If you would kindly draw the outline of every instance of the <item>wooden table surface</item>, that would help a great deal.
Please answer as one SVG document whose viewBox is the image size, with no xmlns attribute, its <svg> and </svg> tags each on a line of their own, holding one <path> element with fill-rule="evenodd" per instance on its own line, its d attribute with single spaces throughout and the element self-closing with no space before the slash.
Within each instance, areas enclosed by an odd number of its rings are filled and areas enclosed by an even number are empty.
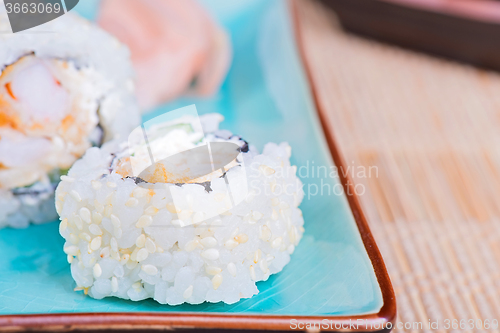
<svg viewBox="0 0 500 333">
<path fill-rule="evenodd" d="M 484 320 L 500 319 L 500 75 L 495 73 L 378 43 L 343 32 L 331 11 L 314 1 L 300 0 L 298 4 L 299 29 L 305 46 L 305 55 L 322 107 L 328 111 L 328 121 L 334 124 L 334 135 L 345 161 L 355 169 L 374 167 L 371 177 L 355 174 L 354 181 L 366 190 L 360 199 L 394 285 L 398 304 L 398 321 L 402 323 L 424 323 L 439 321 L 440 331 L 445 331 L 446 321 L 477 319 Z M 418 329 L 397 329 L 394 331 L 422 331 Z"/>
</svg>

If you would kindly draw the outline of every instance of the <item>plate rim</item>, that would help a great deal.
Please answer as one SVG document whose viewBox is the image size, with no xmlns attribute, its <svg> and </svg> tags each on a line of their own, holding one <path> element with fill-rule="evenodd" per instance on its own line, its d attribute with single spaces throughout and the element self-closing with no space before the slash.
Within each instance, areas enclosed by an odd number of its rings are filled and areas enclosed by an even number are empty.
<svg viewBox="0 0 500 333">
<path fill-rule="evenodd" d="M 345 192 L 353 195 L 346 195 L 349 205 L 381 290 L 383 303 L 378 313 L 372 314 L 333 316 L 254 315 L 216 314 L 178 313 L 174 312 L 164 313 L 138 312 L 122 313 L 118 312 L 104 313 L 76 313 L 0 315 L 0 331 L 16 331 L 33 330 L 44 331 L 103 330 L 146 329 L 150 330 L 181 329 L 231 329 L 260 330 L 290 330 L 291 320 L 296 319 L 298 323 L 307 323 L 319 325 L 327 319 L 330 327 L 343 327 L 342 331 L 357 331 L 370 332 L 387 331 L 379 327 L 394 326 L 396 315 L 396 301 L 394 291 L 385 264 L 371 232 L 350 178 L 347 174 L 339 173 L 339 178 Z M 344 169 L 346 165 L 334 140 L 333 130 L 326 120 L 325 115 L 326 111 L 322 106 L 312 77 L 311 68 L 308 66 L 299 26 L 300 22 L 296 0 L 291 0 L 288 4 L 293 33 L 299 55 L 299 60 L 305 73 L 313 100 L 334 164 Z M 350 324 L 360 321 L 363 323 L 354 327 Z"/>
</svg>

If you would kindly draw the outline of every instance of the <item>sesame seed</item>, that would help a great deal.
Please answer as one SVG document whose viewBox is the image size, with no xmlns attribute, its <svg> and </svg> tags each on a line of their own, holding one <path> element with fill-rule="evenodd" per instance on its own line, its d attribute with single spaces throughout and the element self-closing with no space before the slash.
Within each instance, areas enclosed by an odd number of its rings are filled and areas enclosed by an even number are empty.
<svg viewBox="0 0 500 333">
<path fill-rule="evenodd" d="M 117 186 L 117 184 L 113 182 L 110 181 L 106 183 L 107 187 L 112 188 L 116 188 Z"/>
<path fill-rule="evenodd" d="M 145 260 L 148 257 L 149 253 L 144 247 L 137 252 L 137 258 L 136 258 L 138 262 Z"/>
<path fill-rule="evenodd" d="M 63 181 L 71 183 L 75 181 L 75 178 L 70 177 L 66 175 L 61 175 L 63 176 L 60 176 L 61 181 Z"/>
<path fill-rule="evenodd" d="M 233 239 L 231 239 L 227 240 L 224 244 L 224 247 L 229 250 L 231 250 L 235 248 L 239 245 L 239 243 Z"/>
<path fill-rule="evenodd" d="M 276 221 L 277 219 L 278 221 L 279 216 L 277 211 L 274 209 L 273 208 L 271 218 Z"/>
<path fill-rule="evenodd" d="M 277 238 L 273 240 L 272 245 L 271 243 L 272 248 L 278 248 L 280 247 L 282 243 L 282 239 L 281 237 L 277 237 Z"/>
<path fill-rule="evenodd" d="M 101 223 L 102 219 L 103 218 L 101 214 L 95 211 L 93 212 L 92 213 L 92 223 L 93 221 L 94 225 L 97 225 Z"/>
<path fill-rule="evenodd" d="M 73 261 L 74 259 L 74 257 L 73 256 L 68 254 L 67 256 L 67 260 L 70 265 Z"/>
<path fill-rule="evenodd" d="M 261 250 L 259 249 L 255 251 L 254 258 L 254 263 L 258 263 L 261 257 Z"/>
<path fill-rule="evenodd" d="M 89 224 L 91 223 L 91 214 L 89 209 L 85 207 L 81 207 L 83 208 L 80 208 L 79 213 L 80 216 L 83 221 Z"/>
<path fill-rule="evenodd" d="M 122 265 L 128 262 L 130 258 L 130 254 L 123 254 L 121 257 L 120 262 Z"/>
<path fill-rule="evenodd" d="M 76 235 L 71 233 L 69 236 L 69 239 L 71 243 L 76 245 L 77 244 L 79 243 L 79 239 Z"/>
<path fill-rule="evenodd" d="M 136 198 L 132 197 L 128 199 L 125 204 L 128 207 L 133 207 L 137 206 L 138 202 L 138 200 Z"/>
<path fill-rule="evenodd" d="M 143 270 L 146 274 L 154 276 L 155 275 L 158 273 L 158 269 L 154 265 L 150 265 L 150 264 L 148 265 L 142 265 L 141 270 Z"/>
<path fill-rule="evenodd" d="M 137 187 L 132 191 L 132 195 L 136 198 L 141 198 L 145 196 L 148 192 L 148 190 L 141 187 Z"/>
<path fill-rule="evenodd" d="M 111 222 L 114 228 L 120 228 L 121 226 L 121 222 L 119 218 L 113 214 L 110 215 Z"/>
<path fill-rule="evenodd" d="M 68 224 L 68 219 L 66 218 L 64 218 L 61 222 L 59 226 L 59 231 L 61 235 L 67 228 Z"/>
<path fill-rule="evenodd" d="M 135 290 L 139 290 L 143 287 L 142 286 L 141 282 L 136 282 L 132 284 L 132 288 L 137 289 Z"/>
<path fill-rule="evenodd" d="M 90 242 L 92 238 L 91 237 L 90 235 L 84 232 L 79 235 L 80 239 L 84 240 L 88 242 Z"/>
<path fill-rule="evenodd" d="M 99 182 L 95 180 L 92 180 L 91 183 L 92 188 L 95 190 L 97 190 L 101 188 L 102 186 L 103 185 Z"/>
<path fill-rule="evenodd" d="M 68 246 L 63 249 L 66 254 L 76 256 L 79 252 L 79 248 L 77 246 L 71 245 L 73 246 Z"/>
<path fill-rule="evenodd" d="M 105 247 L 100 251 L 99 256 L 102 258 L 106 258 L 110 256 L 110 247 L 108 246 L 106 247 Z"/>
<path fill-rule="evenodd" d="M 112 258 L 117 261 L 121 261 L 119 260 L 121 259 L 119 253 L 113 250 L 112 250 L 110 254 L 111 258 Z"/>
<path fill-rule="evenodd" d="M 227 266 L 228 272 L 234 277 L 236 277 L 237 271 L 236 267 L 234 263 L 230 262 Z"/>
<path fill-rule="evenodd" d="M 61 201 L 56 201 L 55 205 L 56 207 L 56 212 L 60 215 L 62 211 L 63 205 Z"/>
<path fill-rule="evenodd" d="M 83 222 L 79 215 L 73 215 L 73 219 L 72 220 L 75 225 L 76 226 L 78 230 L 83 230 Z"/>
<path fill-rule="evenodd" d="M 57 200 L 61 201 L 62 202 L 66 201 L 65 200 L 65 198 L 67 194 L 66 192 L 61 192 L 56 194 L 58 195 L 56 196 Z"/>
<path fill-rule="evenodd" d="M 111 284 L 112 292 L 116 293 L 118 290 L 118 280 L 117 278 L 113 276 L 111 280 Z"/>
<path fill-rule="evenodd" d="M 137 254 L 140 249 L 141 248 L 137 248 L 137 246 L 130 255 L 130 260 L 133 261 L 137 261 Z"/>
<path fill-rule="evenodd" d="M 212 282 L 214 290 L 217 290 L 218 288 L 221 284 L 223 279 L 221 274 L 217 274 L 212 278 Z"/>
<path fill-rule="evenodd" d="M 205 270 L 208 275 L 214 275 L 218 274 L 222 271 L 220 267 L 212 266 L 206 266 Z"/>
<path fill-rule="evenodd" d="M 158 246 L 157 245 L 157 250 L 155 250 L 159 253 L 163 253 L 164 251 L 164 249 Z"/>
<path fill-rule="evenodd" d="M 257 221 L 261 219 L 263 216 L 263 214 L 262 213 L 258 211 L 254 211 L 252 215 L 252 218 Z"/>
<path fill-rule="evenodd" d="M 280 202 L 278 198 L 272 198 L 271 201 L 272 206 L 278 206 Z"/>
<path fill-rule="evenodd" d="M 293 244 L 295 244 L 297 240 L 298 236 L 297 230 L 295 226 L 292 226 L 289 233 L 290 238 L 290 242 Z"/>
<path fill-rule="evenodd" d="M 145 248 L 147 249 L 149 253 L 155 253 L 157 248 L 156 245 L 152 239 L 148 237 L 146 240 L 145 244 Z"/>
<path fill-rule="evenodd" d="M 104 205 L 95 199 L 94 201 L 94 205 L 96 212 L 101 213 L 103 213 L 104 209 Z"/>
<path fill-rule="evenodd" d="M 112 206 L 110 205 L 106 205 L 104 209 L 104 212 L 103 213 L 105 217 L 110 217 L 112 214 Z"/>
<path fill-rule="evenodd" d="M 207 248 L 214 247 L 217 245 L 217 240 L 213 237 L 209 236 L 201 239 L 200 242 L 203 246 Z"/>
<path fill-rule="evenodd" d="M 102 239 L 102 237 L 100 236 L 93 238 L 92 241 L 90 243 L 90 248 L 94 251 L 95 251 L 101 247 Z"/>
<path fill-rule="evenodd" d="M 201 254 L 202 257 L 209 260 L 217 260 L 219 257 L 219 251 L 216 249 L 210 249 L 203 251 Z"/>
<path fill-rule="evenodd" d="M 193 285 L 190 285 L 183 293 L 184 300 L 185 299 L 187 299 L 191 297 L 193 293 Z"/>
<path fill-rule="evenodd" d="M 259 238 L 265 241 L 267 241 L 271 239 L 272 235 L 272 233 L 270 229 L 267 225 L 262 225 L 260 228 Z"/>
<path fill-rule="evenodd" d="M 271 190 L 274 194 L 277 184 L 276 179 L 273 179 L 270 183 Z"/>
<path fill-rule="evenodd" d="M 243 234 L 240 234 L 235 237 L 234 236 L 235 241 L 236 241 L 241 244 L 244 243 L 246 243 L 248 240 L 248 236 L 246 234 L 242 233 Z"/>
<path fill-rule="evenodd" d="M 142 235 L 138 236 L 135 243 L 138 248 L 143 248 L 146 242 L 146 236 L 144 234 L 140 234 Z"/>
<path fill-rule="evenodd" d="M 114 192 L 109 193 L 105 198 L 104 201 L 104 205 L 111 205 L 114 195 Z"/>
<path fill-rule="evenodd" d="M 118 245 L 117 241 L 113 236 L 110 240 L 110 245 L 112 250 L 116 252 L 118 252 Z"/>
<path fill-rule="evenodd" d="M 198 245 L 199 244 L 199 240 L 196 238 L 195 239 L 188 242 L 185 246 L 185 251 L 190 252 L 194 250 Z"/>
<path fill-rule="evenodd" d="M 266 176 L 269 176 L 275 173 L 275 170 L 272 168 L 266 165 L 262 165 L 260 166 L 259 167 L 259 171 Z"/>
<path fill-rule="evenodd" d="M 102 274 L 102 269 L 98 263 L 94 265 L 93 270 L 93 274 L 95 278 L 97 278 L 101 276 Z"/>
<path fill-rule="evenodd" d="M 71 197 L 77 202 L 81 202 L 82 200 L 82 199 L 80 195 L 77 191 L 73 190 L 71 190 L 70 193 Z"/>
<path fill-rule="evenodd" d="M 192 211 L 188 210 L 184 210 L 179 213 L 178 212 L 178 216 L 180 220 L 184 221 L 188 220 L 191 215 L 192 215 Z"/>
<path fill-rule="evenodd" d="M 251 278 L 254 282 L 256 279 L 255 269 L 252 264 L 249 268 Z"/>
<path fill-rule="evenodd" d="M 175 214 L 181 211 L 179 209 L 178 211 L 174 203 L 172 202 L 170 202 L 166 204 L 166 207 L 167 209 L 170 213 Z"/>
<path fill-rule="evenodd" d="M 125 267 L 126 265 L 127 269 L 132 270 L 137 266 L 137 262 L 135 261 L 128 261 L 127 263 L 126 261 Z"/>
<path fill-rule="evenodd" d="M 147 227 L 151 225 L 153 221 L 151 216 L 147 215 L 142 215 L 138 220 L 137 224 L 136 222 L 136 227 L 138 228 L 142 228 Z"/>
<path fill-rule="evenodd" d="M 155 207 L 152 205 L 149 206 L 149 207 L 145 209 L 144 213 L 149 215 L 153 215 L 157 214 L 159 210 Z"/>
</svg>

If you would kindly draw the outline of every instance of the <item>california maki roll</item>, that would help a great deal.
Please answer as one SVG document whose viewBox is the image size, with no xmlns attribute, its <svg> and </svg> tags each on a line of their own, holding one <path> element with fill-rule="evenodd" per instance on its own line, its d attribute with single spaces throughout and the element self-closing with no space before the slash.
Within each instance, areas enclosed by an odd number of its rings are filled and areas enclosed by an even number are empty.
<svg viewBox="0 0 500 333">
<path fill-rule="evenodd" d="M 133 94 L 132 71 L 128 50 L 113 37 L 87 21 L 70 13 L 53 21 L 19 34 L 0 34 L 0 226 L 25 227 L 31 222 L 40 223 L 57 218 L 54 206 L 54 189 L 60 179 L 77 159 L 81 157 L 89 147 L 99 146 L 104 142 L 114 138 L 124 138 L 141 121 Z M 5 14 L 0 22 L 0 30 L 10 30 Z"/>
<path fill-rule="evenodd" d="M 56 190 L 56 206 L 61 219 L 60 232 L 66 241 L 64 247 L 77 289 L 97 299 L 110 296 L 137 301 L 151 297 L 163 304 L 218 302 L 233 303 L 258 293 L 256 282 L 268 279 L 270 275 L 280 272 L 288 262 L 304 231 L 302 213 L 298 207 L 303 197 L 301 182 L 296 175 L 296 167 L 290 165 L 291 147 L 287 144 L 268 143 L 261 154 L 238 135 L 217 128 L 223 116 L 212 114 L 197 118 L 188 116 L 135 130 L 123 145 L 107 144 L 100 148 L 90 148 L 83 158 L 75 163 Z"/>
</svg>

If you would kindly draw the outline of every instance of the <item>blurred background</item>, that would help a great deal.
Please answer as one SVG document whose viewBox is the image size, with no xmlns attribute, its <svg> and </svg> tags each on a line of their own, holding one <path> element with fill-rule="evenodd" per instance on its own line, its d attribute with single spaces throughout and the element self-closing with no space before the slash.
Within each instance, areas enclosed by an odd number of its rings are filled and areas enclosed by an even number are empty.
<svg viewBox="0 0 500 333">
<path fill-rule="evenodd" d="M 354 179 L 356 183 L 364 183 L 368 191 L 360 199 L 394 285 L 398 306 L 398 322 L 426 322 L 439 319 L 493 319 L 500 313 L 500 149 L 500 77 L 495 70 L 499 70 L 500 1 L 422 0 L 336 0 L 296 1 L 304 53 L 320 103 L 333 126 L 335 139 L 347 164 L 378 167 L 378 177 Z"/>
</svg>

